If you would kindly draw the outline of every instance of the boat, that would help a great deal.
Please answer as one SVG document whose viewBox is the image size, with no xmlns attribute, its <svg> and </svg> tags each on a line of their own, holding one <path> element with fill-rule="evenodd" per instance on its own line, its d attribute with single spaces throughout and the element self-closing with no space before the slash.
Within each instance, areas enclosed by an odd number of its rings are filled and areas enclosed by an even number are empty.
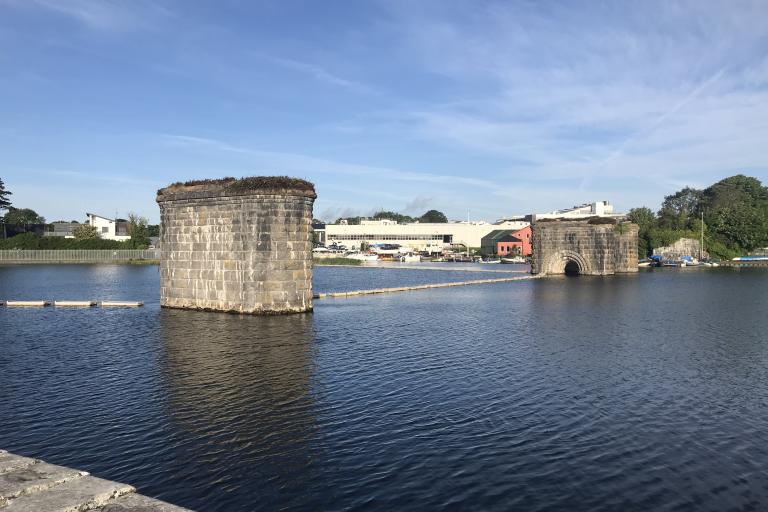
<svg viewBox="0 0 768 512">
<path fill-rule="evenodd" d="M 403 262 L 420 262 L 422 257 L 418 254 L 411 253 L 407 253 L 400 256 L 400 261 Z"/>
<path fill-rule="evenodd" d="M 743 256 L 741 257 L 736 257 L 732 258 L 732 261 L 766 261 L 768 260 L 768 256 Z"/>
<path fill-rule="evenodd" d="M 516 256 L 512 258 L 502 258 L 500 259 L 500 263 L 507 264 L 522 264 L 526 263 L 526 262 L 525 258 L 518 256 Z"/>
<path fill-rule="evenodd" d="M 447 261 L 455 263 L 470 263 L 473 261 L 472 258 L 462 254 L 457 254 L 459 255 L 454 254 L 449 256 L 444 260 Z"/>
<path fill-rule="evenodd" d="M 351 253 L 348 253 L 345 257 L 349 259 L 357 260 L 365 262 L 369 262 L 378 261 L 379 258 L 378 255 L 370 253 L 364 253 L 355 252 Z"/>
<path fill-rule="evenodd" d="M 486 260 L 483 260 L 482 263 L 487 264 L 497 264 L 501 263 L 501 260 L 497 259 L 490 259 Z"/>
</svg>

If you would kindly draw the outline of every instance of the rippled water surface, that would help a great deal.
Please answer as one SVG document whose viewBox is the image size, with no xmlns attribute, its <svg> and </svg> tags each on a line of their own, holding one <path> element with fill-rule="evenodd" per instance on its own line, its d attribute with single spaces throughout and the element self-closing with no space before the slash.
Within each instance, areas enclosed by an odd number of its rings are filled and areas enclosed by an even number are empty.
<svg viewBox="0 0 768 512">
<path fill-rule="evenodd" d="M 118 266 L 0 267 L 0 298 L 136 299 L 148 303 L 142 310 L 0 309 L 0 447 L 136 485 L 141 492 L 202 511 L 276 510 L 404 510 L 765 510 L 768 498 L 768 271 L 666 270 L 612 278 L 561 278 L 317 301 L 314 314 L 264 318 L 159 309 L 157 267 Z M 326 291 L 414 283 L 487 278 L 493 275 L 429 271 L 317 268 L 316 289 Z"/>
</svg>

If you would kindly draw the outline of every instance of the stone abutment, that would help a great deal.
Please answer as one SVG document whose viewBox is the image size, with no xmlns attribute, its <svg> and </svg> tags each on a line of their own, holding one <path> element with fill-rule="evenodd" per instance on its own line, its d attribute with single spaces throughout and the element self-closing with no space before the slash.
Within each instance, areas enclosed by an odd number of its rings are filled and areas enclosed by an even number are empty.
<svg viewBox="0 0 768 512">
<path fill-rule="evenodd" d="M 577 268 L 580 275 L 612 275 L 616 273 L 638 272 L 637 256 L 638 226 L 631 223 L 609 224 L 600 224 L 587 221 L 539 221 L 532 224 L 533 250 L 531 273 L 541 275 L 562 274 L 566 273 L 566 267 L 571 263 L 569 269 Z"/>
<path fill-rule="evenodd" d="M 161 282 L 161 306 L 166 307 L 257 314 L 276 314 L 312 311 L 312 257 L 311 226 L 313 203 L 316 195 L 312 184 L 302 180 L 278 177 L 256 177 L 240 179 L 207 180 L 175 184 L 158 191 L 157 200 L 160 207 L 161 221 L 160 245 L 162 253 L 160 268 Z"/>
</svg>

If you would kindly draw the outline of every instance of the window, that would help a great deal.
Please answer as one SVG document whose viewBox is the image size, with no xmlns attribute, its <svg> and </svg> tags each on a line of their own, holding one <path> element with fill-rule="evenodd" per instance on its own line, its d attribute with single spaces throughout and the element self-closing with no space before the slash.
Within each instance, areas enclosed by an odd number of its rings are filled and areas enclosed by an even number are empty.
<svg viewBox="0 0 768 512">
<path fill-rule="evenodd" d="M 101 230 L 102 233 L 108 233 L 108 227 L 102 227 Z"/>
</svg>

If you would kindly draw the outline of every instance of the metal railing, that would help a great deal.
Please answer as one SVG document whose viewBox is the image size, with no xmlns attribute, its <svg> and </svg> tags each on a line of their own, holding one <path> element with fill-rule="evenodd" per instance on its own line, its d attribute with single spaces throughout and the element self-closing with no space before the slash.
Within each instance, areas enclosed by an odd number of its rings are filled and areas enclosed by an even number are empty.
<svg viewBox="0 0 768 512">
<path fill-rule="evenodd" d="M 74 262 L 91 263 L 114 262 L 134 260 L 160 259 L 160 251 L 156 249 L 136 250 L 68 250 L 64 249 L 52 250 L 12 250 L 0 250 L 0 263 L 7 262 Z"/>
</svg>

